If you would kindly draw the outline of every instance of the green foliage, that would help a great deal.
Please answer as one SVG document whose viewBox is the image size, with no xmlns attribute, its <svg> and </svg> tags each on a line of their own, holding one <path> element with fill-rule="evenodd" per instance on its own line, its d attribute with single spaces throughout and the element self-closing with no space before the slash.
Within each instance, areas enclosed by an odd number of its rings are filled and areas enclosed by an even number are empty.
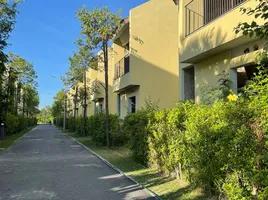
<svg viewBox="0 0 268 200">
<path fill-rule="evenodd" d="M 232 200 L 251 200 L 252 198 L 250 184 L 249 186 L 248 182 L 244 183 L 243 187 L 240 186 L 242 185 L 239 185 L 240 180 L 239 175 L 240 174 L 235 172 L 228 175 L 227 176 L 222 187 L 223 193 L 224 193 L 226 198 Z"/>
<path fill-rule="evenodd" d="M 104 146 L 107 142 L 105 131 L 106 126 L 105 121 L 106 117 L 104 113 L 99 113 L 89 117 L 87 121 L 87 133 L 91 136 L 93 141 L 98 145 Z M 111 114 L 109 115 L 110 125 L 110 134 L 111 145 L 114 146 L 120 146 L 124 144 L 125 142 L 125 138 L 124 134 L 120 130 L 120 120 L 118 116 L 116 115 Z"/>
<path fill-rule="evenodd" d="M 16 21 L 16 16 L 17 12 L 16 8 L 20 1 L 15 1 L 1 0 L 0 3 L 0 24 L 1 28 L 0 39 L 0 50 L 2 51 L 7 45 L 7 40 L 9 37 L 10 33 L 13 29 L 13 27 Z"/>
<path fill-rule="evenodd" d="M 98 58 L 97 53 L 101 49 L 103 53 L 104 68 L 105 76 L 105 103 L 106 113 L 105 111 L 106 119 L 106 126 L 105 130 L 106 134 L 107 147 L 111 146 L 110 145 L 110 133 L 111 129 L 109 119 L 110 119 L 109 114 L 109 97 L 108 93 L 109 87 L 109 79 L 108 70 L 109 56 L 108 49 L 109 43 L 112 39 L 120 26 L 121 19 L 120 14 L 122 12 L 113 13 L 109 11 L 108 7 L 99 8 L 89 11 L 84 7 L 78 10 L 77 16 L 81 23 L 81 33 L 85 38 L 83 46 L 89 47 L 94 52 L 95 49 L 95 58 Z M 80 39 L 80 44 L 82 43 Z"/>
<path fill-rule="evenodd" d="M 37 119 L 35 118 L 28 118 L 21 116 L 17 116 L 11 113 L 7 113 L 7 115 L 4 122 L 5 126 L 5 133 L 6 135 L 10 135 L 18 133 L 28 128 L 29 127 L 33 126 L 37 124 Z"/>
<path fill-rule="evenodd" d="M 211 193 L 217 192 L 218 181 L 224 179 L 227 173 L 233 170 L 249 170 L 250 164 L 254 158 L 254 149 L 256 149 L 256 144 L 254 139 L 254 135 L 250 129 L 248 123 L 252 116 L 252 112 L 244 101 L 239 102 L 217 102 L 211 106 L 205 105 L 195 106 L 188 110 L 187 112 L 185 124 L 185 139 L 187 147 L 186 159 L 186 168 L 188 171 L 190 181 L 195 184 L 200 185 L 207 191 Z"/>
<path fill-rule="evenodd" d="M 19 122 L 18 117 L 10 113 L 7 113 L 7 114 L 6 118 L 4 122 L 5 126 L 5 133 L 6 135 L 10 135 L 15 134 L 17 129 L 18 129 Z"/>
<path fill-rule="evenodd" d="M 268 21 L 267 23 L 268 16 L 267 11 L 268 13 L 268 1 L 266 0 L 256 0 L 260 2 L 259 3 L 256 7 L 257 8 L 242 8 L 241 10 L 242 14 L 245 14 L 251 16 L 253 15 L 255 19 L 259 19 L 259 18 L 263 19 L 264 23 L 265 24 L 259 24 L 255 21 L 254 20 L 250 23 L 246 22 L 242 22 L 238 24 L 238 25 L 235 29 L 235 33 L 237 34 L 241 32 L 244 35 L 252 37 L 265 38 L 267 41 L 268 37 Z"/>
<path fill-rule="evenodd" d="M 229 74 L 228 74 L 224 71 L 216 76 L 220 77 L 215 85 L 211 87 L 205 86 L 201 89 L 202 96 L 201 94 L 201 103 L 204 104 L 212 104 L 217 101 L 221 100 L 225 100 L 226 101 L 229 94 L 231 94 L 231 81 L 229 78 Z"/>
<path fill-rule="evenodd" d="M 136 161 L 140 162 L 142 164 L 147 165 L 148 159 L 148 139 L 150 131 L 148 126 L 151 119 L 153 119 L 154 113 L 154 112 L 158 110 L 158 107 L 157 102 L 153 102 L 149 100 L 145 100 L 146 104 L 145 108 L 142 108 L 135 113 L 131 113 L 126 116 L 123 121 L 122 130 L 126 135 L 128 143 L 129 146 L 132 151 L 134 157 Z"/>
<path fill-rule="evenodd" d="M 103 42 L 107 42 L 112 39 L 112 38 L 120 26 L 120 22 L 122 18 L 120 17 L 121 11 L 120 11 L 116 13 L 111 13 L 108 8 L 109 7 L 98 8 L 89 11 L 84 7 L 80 9 L 79 9 L 77 13 L 77 16 L 81 23 L 81 30 L 82 28 L 81 34 L 85 35 L 86 39 L 86 43 L 93 47 L 94 48 L 98 48 L 98 46 L 103 47 Z"/>
<path fill-rule="evenodd" d="M 75 132 L 80 135 L 82 136 L 83 130 L 83 125 L 82 120 L 84 119 L 80 116 L 78 117 L 76 117 L 75 122 Z"/>
<path fill-rule="evenodd" d="M 50 106 L 46 106 L 45 108 L 41 109 L 41 110 L 37 115 L 38 123 L 45 124 L 46 124 L 53 121 L 53 119 L 51 111 L 52 110 Z"/>
<path fill-rule="evenodd" d="M 51 112 L 51 113 L 54 118 L 59 117 L 59 118 L 62 117 L 64 110 L 64 90 L 62 90 L 58 92 L 54 98 L 54 101 L 52 105 Z"/>
<path fill-rule="evenodd" d="M 149 161 L 149 165 L 162 171 L 170 173 L 175 172 L 178 177 L 182 178 L 182 168 L 184 167 L 185 159 L 185 149 L 184 134 L 185 128 L 183 124 L 185 120 L 186 110 L 193 105 L 191 102 L 187 102 L 187 103 L 180 105 L 176 108 L 170 110 L 166 110 L 160 111 L 154 113 L 154 119 L 150 123 L 150 134 L 148 139 L 149 151 L 148 155 Z"/>
<path fill-rule="evenodd" d="M 76 121 L 74 117 L 68 117 L 70 118 L 66 118 L 66 127 L 64 128 L 71 130 L 69 131 L 74 132 L 76 129 Z M 62 123 L 63 125 L 63 122 Z"/>
</svg>

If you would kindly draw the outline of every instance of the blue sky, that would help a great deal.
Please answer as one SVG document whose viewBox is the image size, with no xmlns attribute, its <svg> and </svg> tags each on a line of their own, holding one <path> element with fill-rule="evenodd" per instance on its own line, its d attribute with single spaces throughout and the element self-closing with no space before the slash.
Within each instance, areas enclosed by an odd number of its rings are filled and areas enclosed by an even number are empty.
<svg viewBox="0 0 268 200">
<path fill-rule="evenodd" d="M 17 54 L 29 61 L 33 63 L 38 75 L 38 89 L 40 96 L 40 108 L 53 103 L 53 97 L 62 87 L 61 81 L 57 79 L 52 78 L 51 75 L 58 77 L 63 76 L 69 67 L 68 59 L 76 49 L 74 42 L 74 40 L 80 37 L 79 33 L 80 31 L 79 21 L 75 17 L 76 10 L 84 5 L 89 9 L 92 9 L 98 6 L 108 6 L 111 11 L 115 12 L 122 8 L 123 10 L 122 16 L 124 17 L 129 15 L 129 11 L 130 9 L 148 1 L 149 0 L 25 0 L 19 7 L 20 14 L 17 17 L 17 22 L 8 42 L 11 44 L 6 50 L 6 52 L 12 52 Z"/>
</svg>

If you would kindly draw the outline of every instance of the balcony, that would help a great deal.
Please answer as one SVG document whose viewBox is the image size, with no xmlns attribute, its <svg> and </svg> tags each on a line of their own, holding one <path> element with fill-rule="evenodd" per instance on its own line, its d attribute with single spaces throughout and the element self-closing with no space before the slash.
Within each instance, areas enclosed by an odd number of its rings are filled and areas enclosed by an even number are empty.
<svg viewBox="0 0 268 200">
<path fill-rule="evenodd" d="M 184 21 L 181 34 L 185 35 L 187 37 L 181 38 L 180 63 L 192 64 L 230 50 L 257 40 L 257 38 L 244 37 L 241 33 L 236 35 L 234 28 L 241 22 L 246 22 L 251 23 L 254 16 L 242 15 L 241 8 L 254 8 L 258 5 L 258 1 L 240 0 L 193 0 L 188 4 L 182 5 L 185 10 L 184 17 Z M 264 19 L 259 18 L 254 20 L 260 25 L 265 23 Z"/>
<path fill-rule="evenodd" d="M 246 1 L 247 0 L 191 0 L 185 7 L 185 36 L 187 36 L 191 34 L 202 27 L 208 24 L 219 17 Z"/>
<path fill-rule="evenodd" d="M 137 85 L 132 83 L 131 78 L 133 78 L 134 74 L 132 73 L 130 73 L 130 56 L 128 55 L 115 64 L 115 73 L 113 87 L 113 92 L 123 92 L 123 91 L 139 86 Z"/>
<path fill-rule="evenodd" d="M 91 100 L 94 101 L 99 101 L 99 100 L 104 98 L 103 89 L 103 88 L 99 80 L 98 79 L 94 79 L 96 80 L 92 81 L 91 88 Z"/>
<path fill-rule="evenodd" d="M 128 73 L 129 73 L 129 65 L 130 61 L 129 60 L 129 56 L 126 56 L 117 63 L 115 65 L 115 79 L 117 79 L 123 76 Z"/>
</svg>

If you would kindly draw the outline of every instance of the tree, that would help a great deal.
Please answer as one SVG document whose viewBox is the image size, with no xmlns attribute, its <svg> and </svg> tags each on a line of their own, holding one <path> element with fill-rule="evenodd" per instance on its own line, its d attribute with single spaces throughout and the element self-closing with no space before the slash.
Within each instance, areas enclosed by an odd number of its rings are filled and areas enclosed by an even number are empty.
<svg viewBox="0 0 268 200">
<path fill-rule="evenodd" d="M 5 117 L 8 111 L 12 114 L 17 115 L 18 113 L 19 107 L 19 103 L 20 103 L 23 96 L 22 94 L 26 94 L 25 86 L 28 85 L 35 89 L 37 85 L 36 81 L 35 80 L 37 77 L 36 73 L 33 67 L 33 64 L 29 62 L 17 55 L 12 53 L 9 53 L 8 57 L 9 59 L 7 63 L 6 62 L 7 68 L 5 75 L 5 82 L 2 83 L 2 98 L 1 96 L 2 101 L 0 101 L 0 112 L 2 117 L 5 118 Z M 23 106 L 25 102 L 25 99 L 23 99 Z M 23 114 L 25 113 L 24 110 L 25 110 L 23 107 Z"/>
<path fill-rule="evenodd" d="M 4 109 L 2 109 L 8 105 L 5 105 L 5 104 L 7 100 L 4 85 L 5 87 L 4 81 L 6 81 L 5 73 L 6 69 L 6 62 L 8 61 L 7 57 L 3 51 L 8 44 L 7 41 L 13 28 L 16 21 L 16 16 L 18 12 L 17 9 L 17 5 L 21 2 L 18 0 L 12 1 L 4 0 L 0 0 L 0 121 L 4 120 L 3 119 L 4 113 L 3 114 Z"/>
<path fill-rule="evenodd" d="M 245 14 L 250 16 L 254 16 L 254 19 L 259 19 L 259 18 L 263 19 L 264 23 L 265 24 L 259 24 L 255 21 L 254 20 L 250 23 L 246 22 L 243 22 L 239 23 L 237 27 L 235 27 L 235 33 L 237 34 L 242 32 L 243 35 L 251 37 L 256 37 L 262 39 L 264 38 L 267 41 L 268 41 L 268 20 L 267 22 L 268 16 L 268 0 L 256 0 L 260 2 L 259 3 L 256 7 L 257 8 L 241 8 L 242 15 L 243 14 Z M 268 45 L 267 47 L 267 43 L 266 44 L 265 50 L 267 51 Z"/>
<path fill-rule="evenodd" d="M 89 68 L 90 68 L 91 64 L 91 63 L 94 59 L 94 55 L 91 50 L 90 46 L 84 44 L 82 39 L 78 40 L 77 39 L 78 52 L 74 54 L 71 58 L 69 58 L 70 65 L 69 70 L 66 74 L 68 80 L 73 80 L 72 82 L 82 81 L 81 80 L 82 74 L 83 76 L 83 90 L 79 91 L 82 97 L 83 98 L 79 98 L 83 101 L 83 135 L 86 135 L 86 127 L 87 107 L 87 100 L 89 95 L 88 94 L 89 89 L 87 85 L 87 78 L 86 73 Z M 78 94 L 78 90 L 76 87 L 75 98 L 75 112 L 73 113 L 76 113 L 76 107 Z"/>
<path fill-rule="evenodd" d="M 43 109 L 41 109 L 39 114 L 37 114 L 37 117 L 38 123 L 45 124 L 46 124 L 52 121 L 53 119 L 52 112 L 52 108 L 49 106 L 44 107 Z"/>
<path fill-rule="evenodd" d="M 0 34 L 0 75 L 1 73 L 1 76 L 5 69 L 5 65 L 4 64 L 7 60 L 6 56 L 3 52 L 4 48 L 8 45 L 7 40 L 8 39 L 16 21 L 16 16 L 18 12 L 17 9 L 17 5 L 21 2 L 17 0 L 13 1 L 4 0 L 0 0 L 0 25 L 1 29 Z"/>
<path fill-rule="evenodd" d="M 11 53 L 9 53 L 9 59 L 8 66 L 10 74 L 13 75 L 16 80 L 15 102 L 15 107 L 14 105 L 15 111 L 14 115 L 15 114 L 17 114 L 18 108 L 18 102 L 20 101 L 21 95 L 21 91 L 24 85 L 28 84 L 35 88 L 37 85 L 36 81 L 35 80 L 37 77 L 37 75 L 34 69 L 33 64 L 27 61 L 23 58 L 15 54 Z"/>
<path fill-rule="evenodd" d="M 37 107 L 39 104 L 39 95 L 36 88 L 29 84 L 25 84 L 27 85 L 24 85 L 22 93 L 23 93 L 23 104 L 22 113 L 24 117 L 26 115 L 27 118 L 31 117 L 37 114 Z"/>
<path fill-rule="evenodd" d="M 105 98 L 106 120 L 106 127 L 107 147 L 111 146 L 110 145 L 109 138 L 109 116 L 108 83 L 108 77 L 109 79 L 108 72 L 108 49 L 109 43 L 120 26 L 121 19 L 120 15 L 121 11 L 115 13 L 111 13 L 107 7 L 101 8 L 97 8 L 90 11 L 83 7 L 77 11 L 77 16 L 81 23 L 81 30 L 82 28 L 81 34 L 85 36 L 86 40 L 86 44 L 90 46 L 93 49 L 99 50 L 100 48 L 103 52 L 104 63 L 105 79 Z"/>
</svg>

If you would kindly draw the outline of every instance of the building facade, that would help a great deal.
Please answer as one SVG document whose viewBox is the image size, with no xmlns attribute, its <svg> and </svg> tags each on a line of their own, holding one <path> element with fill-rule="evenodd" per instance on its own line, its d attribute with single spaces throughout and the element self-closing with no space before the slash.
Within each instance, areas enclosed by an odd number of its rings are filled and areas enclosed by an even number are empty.
<svg viewBox="0 0 268 200">
<path fill-rule="evenodd" d="M 253 22 L 253 16 L 242 15 L 240 11 L 241 7 L 248 8 L 256 8 L 258 1 L 251 0 L 226 0 L 222 1 L 212 0 L 181 0 L 179 4 L 179 62 L 179 71 L 181 75 L 179 82 L 181 89 L 181 100 L 195 99 L 196 102 L 201 102 L 204 95 L 204 87 L 211 87 L 215 86 L 221 77 L 220 74 L 226 74 L 232 83 L 231 89 L 236 93 L 245 85 L 246 80 L 251 79 L 256 68 L 254 62 L 256 58 L 257 54 L 261 52 L 264 46 L 264 41 L 254 38 L 250 38 L 239 34 L 235 34 L 234 28 L 241 22 Z M 256 20 L 261 24 L 263 20 Z"/>
<path fill-rule="evenodd" d="M 113 51 L 114 49 L 114 61 L 115 73 L 113 85 L 113 91 L 117 96 L 117 112 L 120 117 L 125 117 L 128 113 L 132 113 L 145 106 L 146 99 L 158 102 L 160 109 L 167 108 L 172 108 L 178 100 L 178 89 L 179 91 L 178 79 L 178 10 L 173 1 L 167 0 L 151 0 L 135 8 L 131 9 L 129 17 L 122 21 L 122 26 L 114 38 Z"/>
<path fill-rule="evenodd" d="M 250 38 L 234 32 L 234 28 L 241 22 L 252 22 L 253 16 L 242 15 L 240 8 L 255 8 L 259 2 L 252 0 L 151 0 L 129 11 L 129 17 L 122 20 L 121 27 L 114 37 L 112 46 L 109 50 L 109 89 L 109 113 L 117 114 L 123 118 L 129 113 L 133 113 L 146 106 L 146 100 L 157 102 L 160 109 L 171 108 L 175 107 L 177 101 L 193 100 L 197 103 L 201 102 L 204 95 L 204 88 L 210 89 L 215 86 L 223 75 L 231 80 L 231 88 L 234 93 L 238 93 L 247 80 L 251 79 L 256 69 L 255 61 L 256 57 L 264 48 L 264 41 L 256 38 Z M 88 116 L 104 111 L 105 107 L 105 94 L 104 89 L 105 85 L 104 68 L 102 52 L 98 52 L 98 71 L 90 69 L 87 74 L 90 91 L 88 102 Z M 81 102 L 75 110 L 74 105 L 75 88 L 71 88 L 69 93 L 70 111 L 76 110 L 78 116 L 82 115 L 83 109 Z M 256 22 L 261 24 L 265 22 L 259 19 Z M 76 89 L 84 86 L 78 84 Z"/>
</svg>

